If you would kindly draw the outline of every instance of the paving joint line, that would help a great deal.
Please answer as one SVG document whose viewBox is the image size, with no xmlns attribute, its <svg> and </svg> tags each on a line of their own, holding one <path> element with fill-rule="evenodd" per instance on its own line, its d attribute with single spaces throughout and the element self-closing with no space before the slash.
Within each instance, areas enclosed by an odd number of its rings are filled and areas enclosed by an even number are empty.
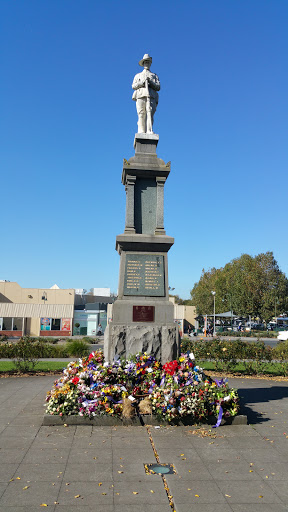
<svg viewBox="0 0 288 512">
<path fill-rule="evenodd" d="M 173 512 L 177 512 L 175 508 L 173 496 L 170 492 L 167 481 L 164 475 L 162 475 L 164 474 L 160 475 L 162 479 L 165 491 L 166 492 L 169 504 Z M 155 445 L 150 428 L 151 427 L 147 426 L 147 431 L 149 438 L 154 454 L 156 460 L 158 464 L 160 464 L 160 460 Z"/>
</svg>

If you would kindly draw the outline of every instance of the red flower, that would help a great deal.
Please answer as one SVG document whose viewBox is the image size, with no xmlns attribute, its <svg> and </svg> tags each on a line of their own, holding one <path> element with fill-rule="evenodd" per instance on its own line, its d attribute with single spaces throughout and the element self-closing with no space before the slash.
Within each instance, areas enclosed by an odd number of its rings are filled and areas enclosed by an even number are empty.
<svg viewBox="0 0 288 512">
<path fill-rule="evenodd" d="M 80 378 L 76 376 L 70 381 L 74 384 L 77 385 L 80 379 L 78 379 Z"/>
<path fill-rule="evenodd" d="M 169 362 L 164 365 L 163 364 L 163 368 L 165 372 L 172 376 L 176 371 L 178 368 L 178 363 L 175 359 L 174 361 Z"/>
</svg>

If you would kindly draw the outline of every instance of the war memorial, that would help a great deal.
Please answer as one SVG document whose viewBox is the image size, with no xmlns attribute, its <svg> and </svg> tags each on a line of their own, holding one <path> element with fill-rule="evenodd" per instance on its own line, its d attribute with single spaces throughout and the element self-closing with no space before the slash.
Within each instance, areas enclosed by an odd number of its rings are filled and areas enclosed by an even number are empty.
<svg viewBox="0 0 288 512">
<path fill-rule="evenodd" d="M 228 386 L 227 380 L 215 381 L 206 375 L 198 365 L 192 352 L 180 353 L 178 326 L 173 322 L 173 304 L 169 302 L 168 287 L 168 268 L 167 253 L 175 241 L 165 233 L 164 223 L 164 186 L 170 172 L 170 163 L 166 164 L 157 156 L 156 151 L 159 136 L 153 133 L 153 120 L 157 105 L 160 82 L 158 76 L 149 70 L 153 59 L 147 53 L 139 63 L 144 70 L 135 76 L 132 87 L 138 115 L 138 131 L 134 141 L 135 155 L 128 160 L 124 160 L 122 179 L 126 192 L 126 213 L 124 233 L 116 236 L 116 248 L 120 256 L 120 271 L 118 297 L 113 306 L 112 319 L 105 330 L 104 351 L 99 350 L 76 361 L 70 361 L 61 378 L 55 381 L 53 389 L 47 393 L 47 404 L 44 425 L 64 424 L 121 425 L 139 425 L 161 422 L 178 424 L 184 421 L 188 424 L 210 420 L 219 426 L 223 417 L 233 419 L 239 412 L 238 392 Z"/>
<path fill-rule="evenodd" d="M 141 352 L 145 352 L 155 355 L 157 359 L 164 363 L 177 357 L 179 350 L 179 333 L 173 317 L 173 304 L 169 302 L 168 281 L 168 260 L 167 255 L 174 242 L 174 238 L 167 236 L 164 226 L 164 186 L 170 172 L 170 162 L 166 164 L 156 153 L 159 136 L 153 132 L 153 121 L 158 102 L 158 94 L 160 83 L 158 76 L 149 70 L 153 59 L 146 53 L 139 64 L 144 69 L 134 77 L 132 87 L 134 91 L 132 98 L 136 103 L 138 118 L 138 132 L 135 136 L 134 143 L 135 155 L 123 162 L 122 180 L 126 193 L 126 212 L 124 233 L 116 236 L 116 249 L 120 256 L 120 264 L 118 298 L 113 306 L 113 316 L 105 331 L 104 352 L 106 360 L 112 361 L 116 357 L 127 356 Z"/>
</svg>

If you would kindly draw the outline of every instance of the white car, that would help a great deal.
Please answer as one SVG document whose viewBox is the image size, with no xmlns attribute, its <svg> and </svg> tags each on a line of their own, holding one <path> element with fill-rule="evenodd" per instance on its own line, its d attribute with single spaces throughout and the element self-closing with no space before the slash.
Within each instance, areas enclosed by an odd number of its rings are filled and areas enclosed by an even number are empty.
<svg viewBox="0 0 288 512">
<path fill-rule="evenodd" d="M 280 341 L 284 341 L 288 340 L 288 331 L 282 331 L 278 334 L 277 339 Z"/>
</svg>

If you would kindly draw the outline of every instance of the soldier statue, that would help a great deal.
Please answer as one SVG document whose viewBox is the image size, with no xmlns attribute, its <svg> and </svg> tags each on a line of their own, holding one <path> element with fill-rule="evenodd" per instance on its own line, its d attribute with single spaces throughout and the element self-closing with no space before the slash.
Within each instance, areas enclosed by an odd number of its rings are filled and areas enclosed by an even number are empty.
<svg viewBox="0 0 288 512">
<path fill-rule="evenodd" d="M 158 76 L 150 71 L 150 69 L 152 62 L 152 58 L 149 54 L 145 54 L 138 64 L 144 68 L 142 72 L 135 75 L 132 86 L 134 90 L 132 98 L 136 102 L 136 106 L 138 117 L 138 133 L 153 133 L 153 120 L 158 102 L 158 92 L 160 89 L 160 82 Z"/>
</svg>

